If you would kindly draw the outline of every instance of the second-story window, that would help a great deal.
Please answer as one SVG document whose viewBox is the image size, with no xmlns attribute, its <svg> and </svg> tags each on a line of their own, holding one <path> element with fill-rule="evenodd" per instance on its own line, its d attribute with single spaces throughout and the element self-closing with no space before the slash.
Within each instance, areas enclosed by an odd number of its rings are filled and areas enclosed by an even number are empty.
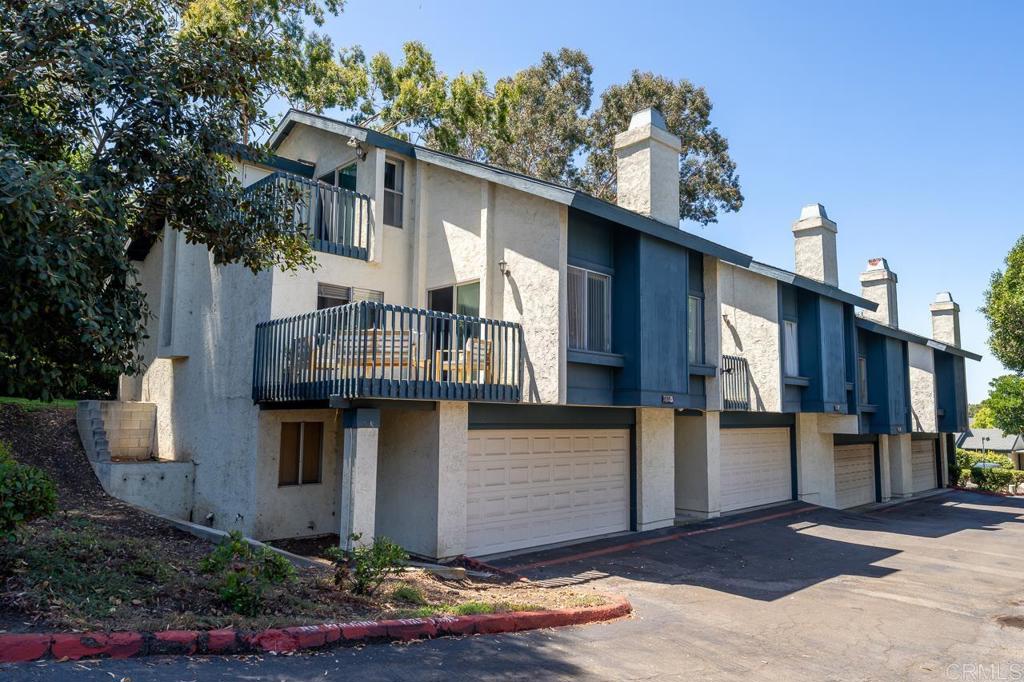
<svg viewBox="0 0 1024 682">
<path fill-rule="evenodd" d="M 786 376 L 800 376 L 799 357 L 798 324 L 795 320 L 784 320 L 784 335 L 783 339 L 784 361 L 784 372 Z"/>
<path fill-rule="evenodd" d="M 354 302 L 363 301 L 382 303 L 384 298 L 383 292 L 355 287 L 342 286 L 319 282 L 317 294 L 317 310 L 344 305 Z"/>
<path fill-rule="evenodd" d="M 396 227 L 403 227 L 404 170 L 404 162 L 396 160 L 386 160 L 384 175 L 384 196 L 383 219 L 384 224 Z"/>
<path fill-rule="evenodd" d="M 569 335 L 568 343 L 569 349 L 600 352 L 611 352 L 611 279 L 608 275 L 572 266 L 568 266 L 568 301 Z"/>
<path fill-rule="evenodd" d="M 703 298 L 695 295 L 688 295 L 687 324 L 688 359 L 690 363 L 702 364 L 705 362 L 704 353 Z"/>
<path fill-rule="evenodd" d="M 861 404 L 870 404 L 868 389 L 868 375 L 867 358 L 861 354 L 857 359 L 858 377 L 858 399 Z"/>
</svg>

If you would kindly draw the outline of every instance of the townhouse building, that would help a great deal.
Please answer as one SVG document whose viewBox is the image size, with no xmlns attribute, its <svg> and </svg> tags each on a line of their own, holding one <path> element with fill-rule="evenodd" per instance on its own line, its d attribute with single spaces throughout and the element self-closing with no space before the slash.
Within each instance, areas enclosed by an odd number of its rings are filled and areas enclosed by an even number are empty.
<svg viewBox="0 0 1024 682">
<path fill-rule="evenodd" d="M 293 227 L 309 235 L 318 260 L 315 269 L 251 273 L 240 266 L 214 266 L 206 249 L 169 230 L 158 240 L 129 246 L 154 315 L 141 375 L 122 377 L 118 402 L 80 407 L 80 432 L 103 484 L 114 494 L 151 509 L 264 539 L 321 535 L 389 536 L 418 556 L 442 559 L 464 554 L 484 556 L 617 533 L 648 530 L 795 499 L 840 509 L 910 495 L 943 485 L 951 434 L 966 427 L 965 360 L 979 357 L 960 348 L 958 307 L 946 293 L 933 303 L 934 339 L 900 330 L 896 318 L 896 278 L 883 259 L 871 261 L 858 296 L 838 288 L 835 224 L 820 205 L 805 206 L 793 227 L 795 271 L 785 271 L 679 228 L 679 144 L 655 109 L 638 112 L 617 139 L 618 201 L 612 204 L 574 190 L 446 154 L 322 116 L 291 110 L 273 134 L 270 158 L 237 160 L 250 200 L 276 202 Z"/>
</svg>

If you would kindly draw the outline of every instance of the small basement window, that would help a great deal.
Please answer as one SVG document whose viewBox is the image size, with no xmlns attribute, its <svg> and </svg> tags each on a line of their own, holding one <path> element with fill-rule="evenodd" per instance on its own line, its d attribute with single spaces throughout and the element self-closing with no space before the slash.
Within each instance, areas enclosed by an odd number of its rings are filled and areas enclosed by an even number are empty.
<svg viewBox="0 0 1024 682">
<path fill-rule="evenodd" d="M 282 422 L 281 427 L 281 439 L 279 455 L 279 487 L 296 485 L 317 484 L 321 482 L 322 466 L 323 422 Z"/>
</svg>

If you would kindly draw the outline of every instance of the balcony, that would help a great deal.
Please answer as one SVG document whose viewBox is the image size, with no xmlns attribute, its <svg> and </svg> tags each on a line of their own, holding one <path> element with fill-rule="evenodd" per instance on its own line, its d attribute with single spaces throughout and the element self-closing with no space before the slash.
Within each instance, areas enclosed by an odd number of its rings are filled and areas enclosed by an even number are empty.
<svg viewBox="0 0 1024 682">
<path fill-rule="evenodd" d="M 522 330 L 519 324 L 365 301 L 257 324 L 256 328 L 252 398 L 257 402 L 321 401 L 336 398 L 347 400 L 365 398 L 518 402 L 521 398 L 522 372 Z"/>
<path fill-rule="evenodd" d="M 364 260 L 368 259 L 370 237 L 373 227 L 369 197 L 346 189 L 279 171 L 265 177 L 246 188 L 246 199 L 251 203 L 269 203 L 277 214 L 291 221 L 290 229 L 309 235 L 312 247 L 318 251 Z"/>
<path fill-rule="evenodd" d="M 722 380 L 723 406 L 724 410 L 738 410 L 745 411 L 750 410 L 749 370 L 746 358 L 738 356 L 722 355 Z"/>
</svg>

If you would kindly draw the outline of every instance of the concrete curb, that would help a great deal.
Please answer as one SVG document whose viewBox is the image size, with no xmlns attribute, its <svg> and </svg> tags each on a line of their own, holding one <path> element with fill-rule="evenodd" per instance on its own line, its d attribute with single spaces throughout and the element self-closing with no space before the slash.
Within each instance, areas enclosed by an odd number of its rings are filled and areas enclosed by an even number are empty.
<svg viewBox="0 0 1024 682">
<path fill-rule="evenodd" d="M 151 655 L 172 655 L 265 653 L 278 654 L 310 649 L 393 641 L 408 641 L 445 636 L 504 633 L 607 621 L 627 616 L 632 610 L 630 603 L 622 597 L 602 606 L 544 611 L 528 611 L 492 614 L 324 624 L 246 632 L 229 628 L 203 631 L 46 633 L 0 634 L 0 663 L 28 662 L 48 658 L 60 660 L 77 660 L 89 658 L 110 658 L 119 659 Z"/>
</svg>

